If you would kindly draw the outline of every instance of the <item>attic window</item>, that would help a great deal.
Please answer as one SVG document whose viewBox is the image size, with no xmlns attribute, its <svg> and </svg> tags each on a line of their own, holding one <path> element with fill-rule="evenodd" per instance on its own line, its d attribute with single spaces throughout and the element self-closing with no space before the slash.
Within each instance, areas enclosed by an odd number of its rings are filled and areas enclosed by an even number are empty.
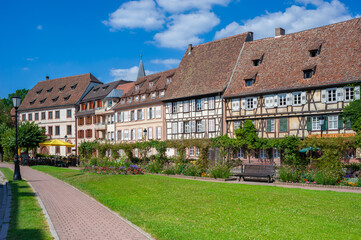
<svg viewBox="0 0 361 240">
<path fill-rule="evenodd" d="M 321 50 L 321 46 L 323 45 L 320 45 L 317 49 L 313 49 L 309 51 L 310 53 L 310 57 L 315 57 L 319 55 Z"/>
<path fill-rule="evenodd" d="M 128 103 L 131 103 L 132 102 L 132 98 L 130 96 L 128 99 Z"/>
<path fill-rule="evenodd" d="M 154 83 L 152 82 L 150 82 L 149 85 L 149 87 L 153 87 Z"/>
<path fill-rule="evenodd" d="M 95 88 L 92 90 L 95 92 L 99 90 L 99 87 Z"/>
<path fill-rule="evenodd" d="M 125 103 L 125 99 L 123 98 L 121 101 L 122 105 L 123 104 Z"/>
<path fill-rule="evenodd" d="M 53 97 L 52 101 L 55 102 L 58 100 L 59 96 L 58 96 L 54 98 Z"/>
<path fill-rule="evenodd" d="M 303 70 L 304 74 L 304 79 L 308 79 L 312 78 L 312 77 L 315 73 L 315 71 L 316 67 L 315 67 L 311 69 L 307 69 Z"/>
<path fill-rule="evenodd" d="M 135 102 L 138 102 L 139 100 L 139 96 L 136 96 L 135 98 Z"/>
<path fill-rule="evenodd" d="M 172 80 L 171 76 L 170 78 L 169 76 L 167 79 L 167 84 L 170 84 Z"/>
<path fill-rule="evenodd" d="M 46 91 L 48 92 L 48 93 L 52 91 L 53 89 L 53 87 L 52 87 Z"/>
<path fill-rule="evenodd" d="M 59 92 L 62 92 L 65 88 L 65 84 L 63 87 L 59 88 Z"/>
<path fill-rule="evenodd" d="M 254 79 L 245 79 L 245 86 L 248 87 L 253 85 L 255 81 Z"/>
<path fill-rule="evenodd" d="M 32 100 L 34 101 L 30 101 L 30 105 L 33 105 L 35 103 L 36 99 Z"/>
<path fill-rule="evenodd" d="M 37 95 L 41 93 L 43 89 L 41 89 L 36 92 Z"/>
<path fill-rule="evenodd" d="M 40 100 L 40 103 L 43 104 L 46 100 L 48 98 L 43 98 L 45 99 Z"/>
<path fill-rule="evenodd" d="M 263 58 L 263 54 L 261 57 L 262 58 L 252 60 L 253 64 L 253 66 L 259 66 L 262 62 Z"/>
<path fill-rule="evenodd" d="M 153 97 L 153 100 L 156 96 L 156 92 L 153 92 L 151 96 L 152 99 Z"/>
<path fill-rule="evenodd" d="M 145 100 L 146 99 L 146 95 L 144 93 L 142 96 L 142 100 Z"/>
<path fill-rule="evenodd" d="M 67 101 L 70 97 L 71 95 L 70 94 L 66 96 L 65 95 L 64 100 Z"/>
<path fill-rule="evenodd" d="M 103 86 L 102 89 L 104 90 L 108 88 L 109 86 L 108 84 L 107 86 Z"/>
<path fill-rule="evenodd" d="M 71 86 L 71 90 L 73 90 L 77 87 L 77 83 Z"/>
<path fill-rule="evenodd" d="M 135 87 L 136 91 L 139 91 L 139 85 L 138 85 L 136 86 Z"/>
</svg>

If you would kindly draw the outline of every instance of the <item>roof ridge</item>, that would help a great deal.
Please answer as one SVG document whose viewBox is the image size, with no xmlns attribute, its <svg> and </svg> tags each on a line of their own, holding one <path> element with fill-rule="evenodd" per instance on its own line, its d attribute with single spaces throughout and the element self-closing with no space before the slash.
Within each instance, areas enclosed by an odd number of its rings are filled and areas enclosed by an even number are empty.
<svg viewBox="0 0 361 240">
<path fill-rule="evenodd" d="M 209 42 L 203 43 L 193 46 L 193 47 L 197 47 L 209 44 L 215 43 L 217 42 L 226 40 L 234 38 L 239 37 L 242 35 L 246 35 L 246 36 L 251 32 L 249 31 L 242 33 L 227 37 L 219 39 L 214 40 Z"/>
<path fill-rule="evenodd" d="M 87 75 L 89 75 L 89 77 L 92 76 L 95 78 L 91 73 L 83 73 L 85 74 L 81 74 L 69 76 L 57 78 L 46 80 L 39 81 L 38 83 L 47 82 L 49 82 L 61 79 L 73 77 L 77 77 Z"/>
</svg>

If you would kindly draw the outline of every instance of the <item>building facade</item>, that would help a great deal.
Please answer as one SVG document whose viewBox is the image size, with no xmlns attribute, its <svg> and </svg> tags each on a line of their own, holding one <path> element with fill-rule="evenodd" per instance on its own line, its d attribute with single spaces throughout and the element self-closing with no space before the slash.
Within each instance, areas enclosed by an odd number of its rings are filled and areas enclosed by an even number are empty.
<svg viewBox="0 0 361 240">
<path fill-rule="evenodd" d="M 62 140 L 73 144 L 77 144 L 77 130 L 75 122 L 75 115 L 78 109 L 80 100 L 95 86 L 103 84 L 90 73 L 89 74 L 85 74 L 61 78 L 49 80 L 48 78 L 44 81 L 38 82 L 28 93 L 19 108 L 20 120 L 23 121 L 33 121 L 45 130 L 49 138 Z M 55 147 L 40 147 L 39 152 L 54 155 L 72 155 L 77 153 L 75 148 Z"/>
</svg>

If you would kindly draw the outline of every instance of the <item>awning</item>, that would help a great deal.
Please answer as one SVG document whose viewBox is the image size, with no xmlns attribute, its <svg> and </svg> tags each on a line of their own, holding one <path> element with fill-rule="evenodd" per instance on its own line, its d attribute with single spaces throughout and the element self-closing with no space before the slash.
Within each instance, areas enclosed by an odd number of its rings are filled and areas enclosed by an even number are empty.
<svg viewBox="0 0 361 240">
<path fill-rule="evenodd" d="M 301 153 L 305 153 L 309 151 L 315 151 L 319 150 L 319 148 L 309 147 L 308 148 L 304 148 L 299 151 Z"/>
<path fill-rule="evenodd" d="M 40 146 L 62 146 L 71 147 L 75 147 L 75 145 L 67 142 L 55 139 L 56 140 L 49 140 L 42 143 L 39 143 Z"/>
</svg>

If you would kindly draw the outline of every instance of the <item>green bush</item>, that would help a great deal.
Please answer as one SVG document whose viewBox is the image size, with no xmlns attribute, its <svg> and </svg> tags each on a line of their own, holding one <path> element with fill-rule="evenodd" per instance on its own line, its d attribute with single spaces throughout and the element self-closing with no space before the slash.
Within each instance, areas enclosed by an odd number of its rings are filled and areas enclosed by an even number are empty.
<svg viewBox="0 0 361 240">
<path fill-rule="evenodd" d="M 185 169 L 184 171 L 184 175 L 189 176 L 200 176 L 200 172 L 198 168 L 195 165 L 191 164 L 187 164 Z"/>
<path fill-rule="evenodd" d="M 302 172 L 296 168 L 289 166 L 284 166 L 279 169 L 279 176 L 281 181 L 286 182 L 299 182 L 301 179 L 301 174 Z"/>
<path fill-rule="evenodd" d="M 151 173 L 161 173 L 163 169 L 163 164 L 157 161 L 151 161 L 153 162 L 149 162 L 146 166 L 146 170 Z"/>
<path fill-rule="evenodd" d="M 230 175 L 230 169 L 231 169 L 228 165 L 224 164 L 217 164 L 209 170 L 209 175 L 214 178 L 228 178 Z"/>
<path fill-rule="evenodd" d="M 176 164 L 175 167 L 175 173 L 180 175 L 183 174 L 184 174 L 186 167 L 187 167 L 185 163 L 180 163 L 180 162 Z"/>
<path fill-rule="evenodd" d="M 343 173 L 341 172 L 337 169 L 323 169 L 321 170 L 315 171 L 315 173 L 313 177 L 314 181 L 318 184 L 327 185 L 335 185 L 339 183 L 343 178 Z"/>
<path fill-rule="evenodd" d="M 356 185 L 357 187 L 361 187 L 361 177 L 359 177 L 357 182 Z"/>
<path fill-rule="evenodd" d="M 176 174 L 175 167 L 171 165 L 168 165 L 164 168 L 163 173 L 169 175 L 174 175 Z"/>
</svg>

